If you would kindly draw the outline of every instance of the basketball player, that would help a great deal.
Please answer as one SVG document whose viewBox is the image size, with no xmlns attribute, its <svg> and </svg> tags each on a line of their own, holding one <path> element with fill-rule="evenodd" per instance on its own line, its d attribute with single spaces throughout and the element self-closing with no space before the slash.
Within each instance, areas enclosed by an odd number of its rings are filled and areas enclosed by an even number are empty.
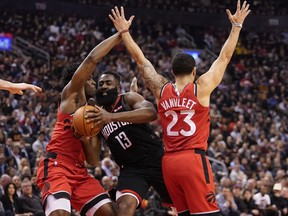
<svg viewBox="0 0 288 216">
<path fill-rule="evenodd" d="M 123 6 L 120 13 L 116 6 L 109 16 L 118 32 L 120 33 L 128 51 L 139 67 L 141 77 L 143 78 L 147 86 L 152 92 L 156 98 L 158 103 L 158 112 L 160 117 L 163 133 L 163 137 L 165 148 L 165 154 L 162 160 L 162 166 L 164 179 L 173 202 L 178 212 L 179 216 L 198 215 L 219 215 L 219 210 L 215 198 L 213 177 L 209 161 L 206 156 L 207 145 L 207 141 L 209 134 L 210 121 L 209 116 L 209 104 L 211 92 L 218 86 L 222 79 L 226 68 L 232 56 L 238 40 L 239 34 L 246 16 L 250 13 L 249 6 L 245 0 L 241 7 L 240 0 L 238 0 L 236 13 L 232 15 L 228 8 L 226 11 L 232 26 L 230 34 L 222 48 L 218 58 L 214 62 L 209 70 L 195 81 L 196 70 L 194 58 L 188 54 L 180 53 L 175 56 L 172 61 L 172 73 L 175 78 L 175 83 L 171 83 L 164 77 L 157 73 L 149 60 L 147 60 L 139 47 L 134 41 L 129 32 L 129 27 L 134 17 L 133 15 L 126 21 Z"/>
<path fill-rule="evenodd" d="M 93 166 L 98 163 L 100 151 L 100 145 L 91 145 L 97 137 L 81 141 L 75 137 L 71 126 L 72 120 L 72 115 L 78 108 L 86 103 L 86 95 L 94 95 L 96 89 L 95 82 L 92 78 L 92 74 L 96 67 L 96 65 L 114 46 L 120 42 L 121 38 L 118 33 L 105 40 L 95 47 L 85 59 L 78 68 L 73 65 L 64 69 L 63 74 L 64 87 L 61 93 L 61 101 L 58 110 L 58 118 L 50 142 L 47 147 L 46 152 L 46 156 L 39 164 L 37 175 L 37 185 L 41 188 L 43 203 L 46 215 L 53 216 L 60 216 L 70 215 L 71 204 L 75 210 L 80 211 L 81 215 L 96 216 L 112 216 L 116 215 L 111 200 L 98 181 L 89 175 L 85 166 L 84 161 Z"/>
<path fill-rule="evenodd" d="M 0 89 L 9 91 L 12 94 L 16 94 L 23 95 L 23 90 L 31 90 L 37 93 L 42 91 L 43 90 L 39 87 L 31 84 L 23 83 L 14 83 L 0 79 Z"/>
<path fill-rule="evenodd" d="M 120 168 L 120 175 L 118 181 L 116 196 L 117 208 L 117 216 L 133 216 L 137 208 L 141 206 L 142 199 L 146 194 L 151 186 L 159 193 L 164 203 L 171 206 L 171 200 L 163 179 L 161 165 L 161 160 L 164 153 L 163 145 L 161 141 L 153 131 L 153 129 L 146 123 L 157 119 L 157 113 L 152 103 L 144 99 L 140 94 L 136 93 L 138 87 L 135 85 L 136 79 L 132 80 L 131 91 L 120 95 L 120 76 L 116 73 L 108 71 L 102 73 L 98 80 L 98 88 L 96 92 L 96 104 L 104 108 L 99 112 L 87 111 L 87 120 L 94 121 L 104 125 L 101 131 L 101 136 L 109 147 L 115 161 Z"/>
</svg>

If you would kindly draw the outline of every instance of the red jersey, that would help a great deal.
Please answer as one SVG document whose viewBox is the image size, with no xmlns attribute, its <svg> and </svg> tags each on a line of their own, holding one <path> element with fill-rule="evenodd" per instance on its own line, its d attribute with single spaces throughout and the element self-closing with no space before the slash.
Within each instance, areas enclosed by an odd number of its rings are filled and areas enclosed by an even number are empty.
<svg viewBox="0 0 288 216">
<path fill-rule="evenodd" d="M 162 127 L 163 139 L 165 147 L 165 152 L 171 152 L 183 150 L 194 149 L 201 149 L 206 151 L 207 147 L 207 141 L 209 136 L 210 124 L 209 107 L 203 107 L 199 102 L 196 96 L 196 92 L 197 88 L 196 84 L 190 83 L 185 86 L 181 92 L 178 91 L 175 85 L 171 83 L 168 83 L 163 86 L 161 93 L 161 97 L 158 103 L 158 111 L 160 118 Z"/>
<path fill-rule="evenodd" d="M 52 136 L 50 141 L 46 148 L 47 153 L 48 152 L 54 152 L 61 155 L 66 156 L 71 159 L 79 161 L 84 162 L 85 158 L 84 152 L 82 148 L 82 144 L 80 140 L 75 137 L 74 138 L 72 127 L 72 115 L 68 114 L 64 114 L 60 112 L 60 109 L 58 109 L 57 121 L 55 126 L 53 130 Z"/>
</svg>

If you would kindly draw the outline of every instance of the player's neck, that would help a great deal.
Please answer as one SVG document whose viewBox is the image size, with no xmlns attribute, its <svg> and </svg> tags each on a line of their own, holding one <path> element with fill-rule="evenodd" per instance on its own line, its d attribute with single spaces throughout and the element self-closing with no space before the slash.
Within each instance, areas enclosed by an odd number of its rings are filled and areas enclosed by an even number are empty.
<svg viewBox="0 0 288 216">
<path fill-rule="evenodd" d="M 175 84 L 174 84 L 179 91 L 183 91 L 182 90 L 187 84 L 192 83 L 194 79 L 191 79 L 191 76 L 183 76 L 181 77 L 177 77 L 175 80 Z"/>
</svg>

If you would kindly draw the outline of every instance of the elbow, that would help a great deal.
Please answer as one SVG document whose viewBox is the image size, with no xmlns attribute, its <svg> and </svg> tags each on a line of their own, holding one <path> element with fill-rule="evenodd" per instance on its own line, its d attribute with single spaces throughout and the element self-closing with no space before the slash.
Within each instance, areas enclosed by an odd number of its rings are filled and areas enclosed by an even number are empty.
<svg viewBox="0 0 288 216">
<path fill-rule="evenodd" d="M 96 65 L 101 59 L 101 58 L 102 57 L 97 54 L 93 54 L 91 53 L 87 56 L 86 61 L 88 62 Z"/>
<path fill-rule="evenodd" d="M 92 167 L 96 167 L 99 161 L 97 160 L 90 160 L 92 161 L 87 161 L 88 164 Z"/>
</svg>

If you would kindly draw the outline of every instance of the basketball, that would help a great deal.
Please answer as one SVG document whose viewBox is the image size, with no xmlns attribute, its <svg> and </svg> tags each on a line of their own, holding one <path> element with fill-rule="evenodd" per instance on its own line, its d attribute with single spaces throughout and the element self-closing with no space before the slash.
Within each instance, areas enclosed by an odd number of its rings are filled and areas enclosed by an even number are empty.
<svg viewBox="0 0 288 216">
<path fill-rule="evenodd" d="M 87 122 L 85 118 L 86 111 L 89 110 L 100 110 L 100 108 L 98 106 L 86 105 L 77 109 L 73 115 L 73 125 L 75 130 L 79 135 L 88 137 L 97 135 L 100 131 L 102 129 L 102 125 L 95 124 L 95 122 Z"/>
</svg>

